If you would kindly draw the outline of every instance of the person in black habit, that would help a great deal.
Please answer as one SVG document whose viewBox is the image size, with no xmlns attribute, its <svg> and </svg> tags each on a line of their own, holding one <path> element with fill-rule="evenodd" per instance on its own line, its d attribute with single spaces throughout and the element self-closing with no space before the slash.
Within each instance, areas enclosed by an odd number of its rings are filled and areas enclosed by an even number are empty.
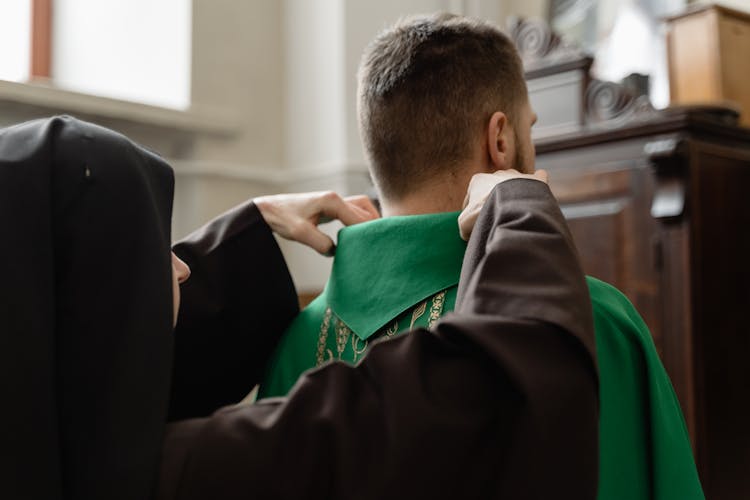
<svg viewBox="0 0 750 500">
<path fill-rule="evenodd" d="M 377 343 L 356 367 L 333 362 L 304 374 L 288 397 L 236 405 L 257 382 L 282 331 L 298 311 L 295 290 L 271 230 L 300 236 L 287 222 L 343 212 L 321 207 L 321 196 L 305 195 L 271 198 L 264 213 L 251 201 L 220 217 L 175 246 L 170 258 L 170 231 L 173 189 L 173 171 L 161 158 L 112 131 L 68 117 L 54 117 L 0 130 L 0 321 L 0 490 L 6 499 L 450 498 L 595 498 L 597 477 L 597 375 L 590 307 L 585 283 L 569 232 L 547 185 L 525 177 L 500 183 L 490 191 L 468 195 L 487 199 L 476 220 L 463 266 L 455 313 L 440 320 L 435 327 Z M 366 219 L 367 205 L 359 203 L 352 213 Z M 179 295 L 182 299 L 176 330 L 173 323 Z M 525 265 L 502 265 L 522 258 Z"/>
</svg>

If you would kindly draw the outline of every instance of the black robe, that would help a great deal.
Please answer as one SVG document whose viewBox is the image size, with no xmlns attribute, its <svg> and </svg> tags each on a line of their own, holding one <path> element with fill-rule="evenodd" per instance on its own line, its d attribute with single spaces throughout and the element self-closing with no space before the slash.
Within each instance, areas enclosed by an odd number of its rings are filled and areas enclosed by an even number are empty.
<svg viewBox="0 0 750 500">
<path fill-rule="evenodd" d="M 170 251 L 170 229 L 173 181 L 173 171 L 164 161 L 113 132 L 66 116 L 20 124 L 0 131 L 0 275 L 0 447 L 0 499 L 148 499 L 155 478 L 168 400 L 173 346 Z"/>
<path fill-rule="evenodd" d="M 168 251 L 172 172 L 162 160 L 115 133 L 65 117 L 20 125 L 0 132 L 0 221 L 13 243 L 0 246 L 0 376 L 0 399 L 6 407 L 0 418 L 0 483 L 7 498 L 147 498 L 154 483 L 168 400 L 172 418 L 201 417 L 242 397 L 257 380 L 282 330 L 297 310 L 292 284 L 272 235 L 251 203 L 221 219 L 175 249 L 194 269 L 184 293 L 180 326 L 172 337 Z M 356 368 L 334 363 L 306 374 L 288 398 L 220 410 L 211 416 L 172 422 L 166 431 L 156 495 L 160 498 L 375 498 L 385 497 L 536 498 L 593 498 L 596 490 L 597 446 L 597 388 L 590 309 L 586 288 L 566 226 L 546 185 L 520 180 L 499 185 L 481 216 L 467 252 L 455 314 L 442 320 L 433 331 L 420 331 L 376 345 Z M 170 400 L 173 338 L 176 359 Z"/>
</svg>

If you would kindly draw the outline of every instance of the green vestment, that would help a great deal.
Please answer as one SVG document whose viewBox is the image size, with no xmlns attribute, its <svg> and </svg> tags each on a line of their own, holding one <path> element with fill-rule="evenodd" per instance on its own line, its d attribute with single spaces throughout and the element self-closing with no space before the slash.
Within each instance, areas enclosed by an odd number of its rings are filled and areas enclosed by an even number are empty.
<svg viewBox="0 0 750 500">
<path fill-rule="evenodd" d="M 413 326 L 428 326 L 454 308 L 459 277 L 466 244 L 459 237 L 457 223 L 458 212 L 426 215 L 390 217 L 344 228 L 339 232 L 337 251 L 330 278 L 323 293 L 296 317 L 281 340 L 259 392 L 259 397 L 284 396 L 304 371 L 334 359 L 356 363 L 373 340 L 409 331 Z M 646 325 L 628 299 L 615 288 L 594 278 L 587 277 L 593 308 L 600 382 L 600 477 L 598 498 L 602 500 L 623 499 L 690 500 L 704 498 L 698 477 L 681 409 Z"/>
</svg>

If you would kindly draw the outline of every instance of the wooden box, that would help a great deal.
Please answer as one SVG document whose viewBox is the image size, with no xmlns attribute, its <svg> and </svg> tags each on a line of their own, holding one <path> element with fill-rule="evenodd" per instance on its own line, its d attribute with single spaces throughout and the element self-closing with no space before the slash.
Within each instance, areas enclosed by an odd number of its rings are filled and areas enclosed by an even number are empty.
<svg viewBox="0 0 750 500">
<path fill-rule="evenodd" d="M 690 10 L 683 14 L 667 19 L 667 47 L 668 51 L 671 105 L 698 104 L 722 104 L 737 107 L 740 112 L 740 124 L 750 128 L 750 33 L 750 14 L 719 6 L 709 5 Z"/>
</svg>

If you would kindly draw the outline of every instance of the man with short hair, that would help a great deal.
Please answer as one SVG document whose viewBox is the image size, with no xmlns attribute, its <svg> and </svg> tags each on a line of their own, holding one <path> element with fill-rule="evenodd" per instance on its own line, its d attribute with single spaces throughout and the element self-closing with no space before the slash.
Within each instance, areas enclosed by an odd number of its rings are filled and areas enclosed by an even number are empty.
<svg viewBox="0 0 750 500">
<path fill-rule="evenodd" d="M 378 36 L 369 46 L 363 56 L 359 74 L 358 107 L 361 137 L 369 157 L 372 176 L 381 198 L 385 215 L 444 212 L 461 209 L 465 189 L 472 174 L 512 168 L 524 172 L 534 172 L 534 153 L 529 130 L 536 118 L 529 105 L 521 60 L 512 42 L 494 27 L 480 21 L 441 14 L 433 18 L 406 20 Z"/>
<path fill-rule="evenodd" d="M 305 370 L 335 360 L 357 362 L 375 341 L 435 323 L 442 315 L 453 310 L 465 244 L 459 234 L 457 219 L 469 182 L 486 182 L 497 171 L 517 170 L 534 175 L 534 151 L 530 130 L 536 118 L 529 104 L 521 61 L 511 41 L 492 24 L 445 14 L 405 19 L 378 35 L 364 52 L 359 73 L 358 111 L 361 135 L 370 161 L 370 171 L 380 196 L 384 218 L 341 230 L 331 276 L 323 293 L 298 315 L 282 339 L 259 392 L 261 397 L 285 395 Z M 588 277 L 595 322 L 600 374 L 600 470 L 599 499 L 638 498 L 683 499 L 703 498 L 681 410 L 647 328 L 629 301 L 616 288 Z M 525 266 L 523 253 L 507 266 Z"/>
<path fill-rule="evenodd" d="M 284 395 L 304 370 L 333 358 L 357 362 L 371 340 L 422 326 L 429 326 L 444 312 L 453 310 L 461 264 L 466 247 L 457 230 L 456 220 L 472 175 L 513 168 L 523 172 L 534 172 L 534 152 L 529 130 L 535 119 L 527 99 L 521 61 L 511 41 L 490 24 L 443 14 L 429 18 L 406 19 L 377 37 L 366 50 L 360 66 L 358 111 L 361 135 L 370 159 L 371 174 L 379 193 L 384 218 L 373 224 L 365 224 L 339 232 L 337 254 L 326 291 L 302 312 L 283 340 L 259 396 Z"/>
</svg>

